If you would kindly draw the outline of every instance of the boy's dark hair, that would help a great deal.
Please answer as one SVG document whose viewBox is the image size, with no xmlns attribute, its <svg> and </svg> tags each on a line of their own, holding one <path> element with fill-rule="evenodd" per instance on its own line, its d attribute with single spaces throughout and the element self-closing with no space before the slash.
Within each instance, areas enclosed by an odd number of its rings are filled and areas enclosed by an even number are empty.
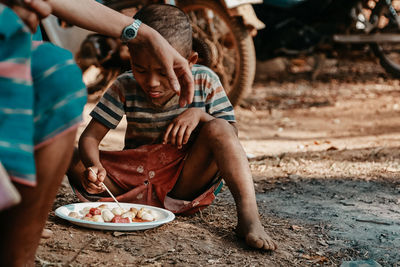
<svg viewBox="0 0 400 267">
<path fill-rule="evenodd" d="M 186 58 L 189 56 L 192 50 L 192 29 L 189 18 L 182 10 L 175 6 L 166 4 L 151 4 L 142 8 L 135 14 L 134 18 L 140 20 L 157 31 L 179 52 Z"/>
</svg>

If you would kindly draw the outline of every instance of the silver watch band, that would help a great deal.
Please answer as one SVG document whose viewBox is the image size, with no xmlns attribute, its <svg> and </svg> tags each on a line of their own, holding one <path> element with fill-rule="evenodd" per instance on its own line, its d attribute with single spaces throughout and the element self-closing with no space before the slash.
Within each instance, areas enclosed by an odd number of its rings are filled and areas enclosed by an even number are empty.
<svg viewBox="0 0 400 267">
<path fill-rule="evenodd" d="M 122 32 L 120 40 L 125 43 L 136 38 L 139 28 L 142 23 L 139 19 L 135 19 L 133 23 L 125 27 Z"/>
</svg>

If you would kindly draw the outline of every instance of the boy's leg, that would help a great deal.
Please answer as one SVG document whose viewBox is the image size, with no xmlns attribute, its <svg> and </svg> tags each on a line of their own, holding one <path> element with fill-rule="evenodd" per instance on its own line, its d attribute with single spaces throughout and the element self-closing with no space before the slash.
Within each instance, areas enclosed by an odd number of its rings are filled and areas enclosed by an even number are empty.
<svg viewBox="0 0 400 267">
<path fill-rule="evenodd" d="M 272 240 L 265 232 L 259 217 L 252 176 L 245 153 L 238 139 L 233 127 L 226 121 L 221 119 L 216 119 L 204 124 L 187 158 L 181 175 L 169 196 L 179 199 L 191 200 L 203 192 L 205 188 L 218 170 L 225 181 L 233 196 L 237 207 L 238 222 L 237 231 L 240 236 L 245 239 L 249 246 L 271 250 L 276 250 L 276 245 Z"/>
<path fill-rule="evenodd" d="M 34 266 L 35 255 L 47 217 L 56 196 L 59 187 L 69 163 L 72 153 L 73 145 L 76 134 L 76 129 L 59 135 L 53 142 L 38 149 L 35 153 L 35 159 L 37 171 L 37 185 L 34 187 L 25 186 L 20 184 L 15 184 L 22 198 L 22 202 L 16 206 L 0 213 L 0 227 L 1 231 L 0 252 L 0 256 L 3 266 Z"/>
</svg>

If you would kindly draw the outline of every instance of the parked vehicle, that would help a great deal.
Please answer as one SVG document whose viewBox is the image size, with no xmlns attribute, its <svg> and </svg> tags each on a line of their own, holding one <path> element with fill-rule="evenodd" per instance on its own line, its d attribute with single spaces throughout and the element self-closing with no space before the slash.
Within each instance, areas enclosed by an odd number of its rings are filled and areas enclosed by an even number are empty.
<svg viewBox="0 0 400 267">
<path fill-rule="evenodd" d="M 175 4 L 187 13 L 192 22 L 194 34 L 194 49 L 200 54 L 199 63 L 209 66 L 218 74 L 232 104 L 237 104 L 251 86 L 253 82 L 255 71 L 255 51 L 252 36 L 263 25 L 255 16 L 251 3 L 260 3 L 260 0 L 209 1 L 205 0 L 189 0 L 167 1 L 143 0 L 105 0 L 100 3 L 132 17 L 141 6 L 156 2 Z M 88 92 L 92 93 L 105 88 L 120 73 L 130 68 L 128 51 L 126 46 L 122 45 L 119 40 L 87 31 L 74 26 L 68 25 L 53 16 L 43 21 L 43 28 L 50 41 L 73 52 L 76 56 L 76 60 L 84 73 L 84 79 L 88 87 Z"/>
<path fill-rule="evenodd" d="M 268 26 L 264 29 L 260 30 L 254 39 L 256 50 L 257 58 L 263 60 L 281 56 L 295 56 L 323 51 L 327 47 L 331 48 L 338 44 L 349 44 L 353 47 L 368 46 L 380 60 L 380 63 L 385 70 L 395 76 L 400 78 L 400 19 L 399 15 L 400 5 L 400 0 L 278 0 L 264 0 L 262 4 L 254 5 L 254 9 L 258 18 Z"/>
</svg>

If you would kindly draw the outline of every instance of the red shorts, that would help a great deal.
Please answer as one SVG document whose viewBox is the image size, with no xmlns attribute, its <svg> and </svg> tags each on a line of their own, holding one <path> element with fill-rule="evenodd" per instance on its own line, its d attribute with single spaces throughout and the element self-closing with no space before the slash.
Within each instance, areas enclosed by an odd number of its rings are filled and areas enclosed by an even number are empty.
<svg viewBox="0 0 400 267">
<path fill-rule="evenodd" d="M 187 149 L 178 149 L 174 146 L 170 145 L 156 144 L 158 145 L 147 145 L 134 149 L 119 151 L 101 151 L 100 156 L 101 162 L 107 172 L 108 177 L 126 192 L 116 197 L 118 201 L 123 202 L 151 205 L 167 209 L 175 213 L 192 214 L 204 208 L 212 203 L 222 186 L 222 180 L 217 176 L 210 184 L 206 191 L 191 201 L 173 199 L 167 196 L 174 186 L 183 168 L 188 151 Z M 110 197 L 105 198 L 89 194 L 84 190 L 77 188 L 73 189 L 81 201 L 114 201 Z"/>
</svg>

